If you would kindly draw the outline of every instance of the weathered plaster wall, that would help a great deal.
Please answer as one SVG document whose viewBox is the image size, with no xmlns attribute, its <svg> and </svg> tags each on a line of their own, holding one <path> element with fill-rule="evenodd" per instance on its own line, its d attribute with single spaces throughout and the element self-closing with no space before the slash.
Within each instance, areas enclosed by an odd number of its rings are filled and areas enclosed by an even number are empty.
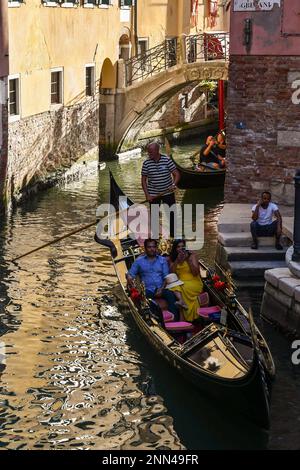
<svg viewBox="0 0 300 470">
<path fill-rule="evenodd" d="M 247 17 L 252 20 L 252 43 L 250 51 L 251 55 L 284 55 L 294 56 L 299 55 L 300 45 L 300 4 L 299 0 L 281 0 L 280 8 L 275 2 L 272 10 L 268 11 L 247 11 L 243 12 L 231 10 L 231 32 L 230 51 L 231 55 L 243 55 L 246 53 L 244 44 L 244 21 Z M 286 35 L 291 33 L 294 35 Z"/>
</svg>

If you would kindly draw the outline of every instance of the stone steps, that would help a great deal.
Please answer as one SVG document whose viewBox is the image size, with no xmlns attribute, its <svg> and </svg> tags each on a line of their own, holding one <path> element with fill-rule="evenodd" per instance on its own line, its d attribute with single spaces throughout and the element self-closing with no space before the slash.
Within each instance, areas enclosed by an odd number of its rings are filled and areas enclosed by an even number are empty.
<svg viewBox="0 0 300 470">
<path fill-rule="evenodd" d="M 274 261 L 233 261 L 228 264 L 234 278 L 240 279 L 259 278 L 264 278 L 264 272 L 269 269 L 277 268 L 286 267 L 285 261 L 272 260 Z"/>
<path fill-rule="evenodd" d="M 219 232 L 218 239 L 219 243 L 226 247 L 250 247 L 252 242 L 252 237 L 250 231 L 242 233 L 232 232 Z M 275 245 L 275 237 L 258 237 L 258 243 L 261 248 L 267 246 L 271 247 Z"/>
<path fill-rule="evenodd" d="M 248 232 L 249 234 L 250 228 L 250 223 L 248 219 L 247 222 L 235 223 L 237 222 L 230 223 L 230 221 L 219 222 L 218 225 L 218 232 L 221 233 L 241 233 Z"/>
<path fill-rule="evenodd" d="M 259 250 L 254 250 L 249 247 L 223 247 L 221 248 L 224 254 L 222 257 L 224 256 L 224 261 L 230 262 L 233 261 L 274 261 L 278 260 L 283 261 L 285 260 L 286 248 L 283 250 L 276 250 L 274 247 L 264 246 L 257 249 Z"/>
</svg>

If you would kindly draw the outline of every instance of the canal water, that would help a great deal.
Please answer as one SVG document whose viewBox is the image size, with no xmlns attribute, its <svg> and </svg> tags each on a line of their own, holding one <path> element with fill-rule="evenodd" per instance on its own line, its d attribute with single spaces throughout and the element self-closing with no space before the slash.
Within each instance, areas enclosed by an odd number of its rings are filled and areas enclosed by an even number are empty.
<svg viewBox="0 0 300 470">
<path fill-rule="evenodd" d="M 86 176 L 83 180 L 70 183 L 41 193 L 14 210 L 0 225 L 0 448 L 5 449 L 124 449 L 128 450 L 191 449 L 299 448 L 300 425 L 299 398 L 300 373 L 290 362 L 290 343 L 269 325 L 261 324 L 272 348 L 278 370 L 278 378 L 275 385 L 270 436 L 242 418 L 229 413 L 220 395 L 218 404 L 203 396 L 165 364 L 149 347 L 131 320 L 130 315 L 119 308 L 114 292 L 116 280 L 108 252 L 93 241 L 93 227 L 13 263 L 11 259 L 93 220 L 98 204 L 108 201 L 109 185 L 108 168 L 99 173 Z M 223 191 L 213 190 L 179 192 L 179 200 L 186 202 L 200 202 L 205 204 L 205 243 L 200 255 L 208 262 L 213 262 L 217 238 L 217 218 L 222 207 Z M 112 162 L 108 165 L 122 188 L 136 202 L 144 199 L 140 184 L 141 159 L 122 164 Z M 247 307 L 250 303 L 258 315 L 261 292 L 246 292 L 240 293 Z M 196 150 L 195 145 L 191 143 L 174 149 L 179 160 L 184 164 L 190 163 L 186 156 Z"/>
</svg>

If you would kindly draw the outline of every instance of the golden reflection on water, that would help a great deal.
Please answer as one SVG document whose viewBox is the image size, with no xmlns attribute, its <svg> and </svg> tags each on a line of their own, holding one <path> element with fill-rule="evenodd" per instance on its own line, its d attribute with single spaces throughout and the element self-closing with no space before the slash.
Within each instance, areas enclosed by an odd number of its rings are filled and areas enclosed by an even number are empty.
<svg viewBox="0 0 300 470">
<path fill-rule="evenodd" d="M 50 190 L 19 208 L 8 220 L 1 233 L 1 247 L 5 257 L 1 262 L 1 297 L 3 304 L 0 315 L 1 341 L 5 345 L 6 365 L 0 376 L 0 446 L 7 449 L 154 449 L 159 448 L 180 449 L 184 447 L 174 430 L 173 421 L 161 396 L 154 394 L 148 397 L 140 386 L 147 376 L 138 353 L 127 343 L 127 325 L 114 300 L 111 289 L 116 280 L 108 253 L 93 241 L 93 228 L 13 263 L 8 262 L 12 258 L 95 218 L 96 205 L 105 198 L 106 187 L 98 189 L 96 176 L 87 181 Z M 109 179 L 107 173 L 100 178 Z"/>
</svg>

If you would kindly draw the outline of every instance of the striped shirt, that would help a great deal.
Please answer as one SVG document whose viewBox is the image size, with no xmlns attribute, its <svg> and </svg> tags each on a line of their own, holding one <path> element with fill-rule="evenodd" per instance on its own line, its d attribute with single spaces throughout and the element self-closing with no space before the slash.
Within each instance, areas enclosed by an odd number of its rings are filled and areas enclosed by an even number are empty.
<svg viewBox="0 0 300 470">
<path fill-rule="evenodd" d="M 160 158 L 157 162 L 149 158 L 144 161 L 142 168 L 142 176 L 147 176 L 147 188 L 150 196 L 155 196 L 159 194 L 164 192 L 172 186 L 173 182 L 172 174 L 176 169 L 176 165 L 170 158 L 165 155 L 160 154 Z"/>
</svg>

